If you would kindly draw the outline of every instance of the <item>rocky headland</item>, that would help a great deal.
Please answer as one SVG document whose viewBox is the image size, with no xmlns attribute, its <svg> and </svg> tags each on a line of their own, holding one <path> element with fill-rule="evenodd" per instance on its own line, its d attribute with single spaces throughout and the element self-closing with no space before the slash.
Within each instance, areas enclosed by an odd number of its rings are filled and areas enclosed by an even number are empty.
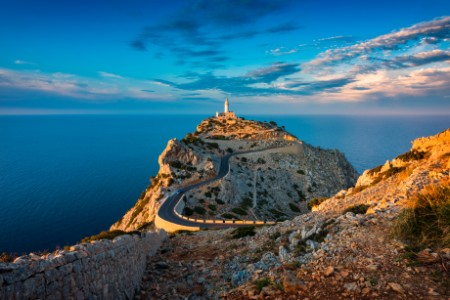
<svg viewBox="0 0 450 300">
<path fill-rule="evenodd" d="M 410 151 L 399 156 L 383 165 L 367 171 L 359 178 L 356 187 L 343 190 L 328 198 L 324 198 L 311 202 L 314 210 L 273 226 L 253 227 L 215 231 L 206 231 L 175 234 L 163 244 L 159 253 L 151 259 L 142 283 L 142 292 L 135 299 L 356 299 L 450 299 L 450 225 L 449 221 L 450 201 L 450 128 L 439 135 L 415 140 Z"/>
<path fill-rule="evenodd" d="M 236 154 L 230 160 L 230 173 L 224 178 L 186 193 L 186 206 L 182 214 L 187 216 L 220 220 L 234 219 L 283 221 L 307 212 L 307 201 L 313 198 L 320 198 L 332 196 L 340 190 L 354 186 L 358 175 L 342 153 L 337 150 L 326 150 L 311 146 L 301 141 L 274 122 L 258 122 L 240 118 L 222 119 L 213 117 L 204 120 L 198 125 L 195 132 L 189 133 L 180 141 L 175 139 L 170 140 L 159 158 L 160 169 L 157 175 L 151 178 L 151 184 L 142 194 L 135 205 L 117 222 L 112 226 L 111 230 L 133 231 L 151 226 L 157 211 L 167 195 L 180 188 L 215 176 L 218 170 L 221 158 L 226 154 Z"/>
</svg>

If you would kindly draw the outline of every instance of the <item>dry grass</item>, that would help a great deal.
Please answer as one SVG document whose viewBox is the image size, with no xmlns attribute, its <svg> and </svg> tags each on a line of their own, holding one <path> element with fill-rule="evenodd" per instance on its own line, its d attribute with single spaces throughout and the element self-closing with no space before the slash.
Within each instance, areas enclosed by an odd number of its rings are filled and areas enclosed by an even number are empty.
<svg viewBox="0 0 450 300">
<path fill-rule="evenodd" d="M 429 186 L 420 194 L 410 200 L 408 207 L 401 212 L 394 224 L 392 232 L 394 237 L 398 238 L 407 242 L 410 246 L 422 249 L 427 247 L 440 248 L 450 247 L 450 186 L 448 181 L 438 186 Z"/>
</svg>

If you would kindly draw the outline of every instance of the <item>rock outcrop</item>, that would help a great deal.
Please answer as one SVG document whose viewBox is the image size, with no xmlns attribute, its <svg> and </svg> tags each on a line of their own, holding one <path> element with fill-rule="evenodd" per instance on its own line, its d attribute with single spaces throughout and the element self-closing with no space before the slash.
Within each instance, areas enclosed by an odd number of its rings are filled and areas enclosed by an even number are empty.
<svg viewBox="0 0 450 300">
<path fill-rule="evenodd" d="M 314 211 L 273 226 L 265 226 L 260 228 L 232 229 L 184 234 L 178 234 L 164 244 L 160 254 L 154 256 L 148 266 L 146 278 L 142 284 L 140 299 L 151 299 L 166 296 L 170 298 L 221 299 L 437 299 L 447 300 L 450 295 L 448 275 L 450 268 L 450 248 L 425 248 L 420 251 L 411 249 L 406 242 L 392 237 L 392 227 L 400 212 L 410 205 L 411 201 L 429 187 L 441 186 L 448 189 L 450 182 L 450 128 L 437 136 L 415 140 L 410 151 L 371 172 L 373 179 L 367 184 L 341 191 L 318 205 Z M 156 262 L 166 263 L 167 269 L 158 268 Z M 171 285 L 175 289 L 165 289 Z"/>
<path fill-rule="evenodd" d="M 115 223 L 111 228 L 130 231 L 146 227 L 154 220 L 155 214 L 167 195 L 179 188 L 214 176 L 219 168 L 221 156 L 228 153 L 236 154 L 230 161 L 231 172 L 221 180 L 187 193 L 186 214 L 201 218 L 206 217 L 220 219 L 285 220 L 308 211 L 306 201 L 316 197 L 328 197 L 343 189 L 349 188 L 355 184 L 357 174 L 343 154 L 336 150 L 326 150 L 307 145 L 274 123 L 259 122 L 240 119 L 224 119 L 208 118 L 201 122 L 193 134 L 189 134 L 182 140 L 170 140 L 166 148 L 159 157 L 160 170 L 134 207 L 129 210 L 122 219 Z"/>
</svg>

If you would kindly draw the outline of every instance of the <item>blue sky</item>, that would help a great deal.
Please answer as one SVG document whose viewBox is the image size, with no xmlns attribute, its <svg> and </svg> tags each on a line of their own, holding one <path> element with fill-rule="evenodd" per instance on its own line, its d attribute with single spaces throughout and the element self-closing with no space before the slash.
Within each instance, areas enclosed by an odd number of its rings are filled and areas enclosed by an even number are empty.
<svg viewBox="0 0 450 300">
<path fill-rule="evenodd" d="M 212 113 L 222 108 L 223 99 L 229 96 L 233 111 L 244 114 L 450 114 L 450 0 L 398 1 L 227 0 L 154 1 L 148 0 L 61 1 L 1 1 L 0 24 L 0 114 L 83 113 Z"/>
</svg>

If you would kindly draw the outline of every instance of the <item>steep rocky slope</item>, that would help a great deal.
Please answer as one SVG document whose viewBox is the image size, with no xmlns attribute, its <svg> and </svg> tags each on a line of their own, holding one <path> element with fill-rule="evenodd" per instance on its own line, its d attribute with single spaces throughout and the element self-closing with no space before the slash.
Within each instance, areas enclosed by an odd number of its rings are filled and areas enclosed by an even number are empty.
<svg viewBox="0 0 450 300">
<path fill-rule="evenodd" d="M 339 190 L 353 186 L 358 175 L 343 154 L 336 150 L 325 150 L 305 144 L 273 122 L 261 122 L 246 120 L 240 118 L 232 119 L 208 118 L 201 122 L 194 133 L 189 133 L 180 141 L 174 139 L 169 141 L 167 146 L 159 158 L 160 169 L 157 175 L 151 179 L 151 184 L 141 196 L 135 205 L 116 223 L 110 228 L 130 231 L 150 226 L 158 209 L 165 197 L 179 188 L 215 176 L 220 164 L 220 157 L 229 153 L 237 154 L 230 159 L 230 173 L 223 179 L 190 192 L 186 195 L 187 203 L 184 214 L 201 218 L 232 219 L 247 219 L 286 220 L 307 211 L 306 201 L 314 197 L 325 197 L 333 195 Z"/>
<path fill-rule="evenodd" d="M 412 249 L 407 242 L 392 236 L 392 226 L 398 222 L 399 215 L 419 195 L 438 186 L 448 191 L 450 180 L 450 129 L 432 137 L 417 139 L 410 151 L 381 166 L 365 172 L 359 179 L 357 187 L 342 191 L 324 201 L 311 212 L 273 226 L 192 233 L 182 233 L 175 235 L 163 245 L 159 255 L 152 257 L 142 284 L 142 292 L 136 299 L 235 299 L 448 299 L 450 295 L 450 249 L 443 246 L 421 249 Z M 441 235 L 450 236 L 449 223 Z"/>
</svg>

